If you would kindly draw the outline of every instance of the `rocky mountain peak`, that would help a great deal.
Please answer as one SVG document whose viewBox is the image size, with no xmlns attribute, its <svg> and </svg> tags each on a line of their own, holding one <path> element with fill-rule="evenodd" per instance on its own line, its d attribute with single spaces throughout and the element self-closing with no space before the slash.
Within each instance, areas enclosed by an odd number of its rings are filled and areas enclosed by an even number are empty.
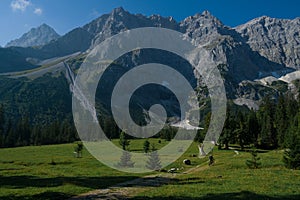
<svg viewBox="0 0 300 200">
<path fill-rule="evenodd" d="M 129 12 L 125 11 L 123 7 L 118 7 L 114 9 L 113 9 L 111 13 L 112 14 L 118 14 L 127 13 Z"/>
<path fill-rule="evenodd" d="M 130 15 L 130 13 L 124 9 L 122 8 L 124 7 L 119 7 L 114 9 L 113 9 L 110 14 L 111 19 L 112 18 L 117 17 L 125 17 L 129 15 Z"/>
<path fill-rule="evenodd" d="M 300 40 L 299 36 L 300 30 L 300 22 L 299 18 L 293 19 L 294 20 L 286 19 L 280 19 L 272 18 L 267 16 L 263 16 L 252 20 L 245 24 L 239 26 L 235 28 L 247 41 L 247 42 L 254 51 L 274 62 L 285 65 L 289 67 L 300 68 Z"/>
<path fill-rule="evenodd" d="M 188 17 L 181 22 L 180 25 L 182 31 L 186 33 L 189 37 L 194 38 L 201 44 L 206 43 L 211 40 L 211 39 L 216 37 L 216 35 L 219 35 L 220 30 L 225 28 L 223 27 L 225 27 L 220 20 L 213 16 L 210 12 L 206 11 L 202 12 L 202 14 L 196 14 L 193 16 Z"/>
<path fill-rule="evenodd" d="M 223 25 L 221 21 L 210 13 L 209 11 L 203 11 L 200 15 L 200 13 L 195 14 L 194 16 L 190 16 L 185 19 L 184 19 L 182 23 L 186 22 L 187 23 L 193 21 L 200 21 L 213 24 L 218 25 Z"/>
<path fill-rule="evenodd" d="M 202 12 L 200 16 L 202 16 L 206 18 L 215 18 L 213 19 L 217 18 L 215 17 L 207 10 L 206 10 Z M 196 15 L 197 15 L 197 14 L 196 13 Z M 199 14 L 198 13 L 198 15 L 199 15 Z"/>
<path fill-rule="evenodd" d="M 179 30 L 179 24 L 175 21 L 173 17 L 163 17 L 159 15 L 152 15 L 148 17 L 141 14 L 132 14 L 125 10 L 121 7 L 120 7 L 113 10 L 110 14 L 106 15 L 102 15 L 102 16 L 83 27 L 85 29 L 92 33 L 95 37 L 92 43 L 93 46 L 98 44 L 108 37 L 124 31 L 136 28 L 145 27 L 162 27 L 171 29 L 175 30 Z"/>
<path fill-rule="evenodd" d="M 56 39 L 60 37 L 53 28 L 48 25 L 44 23 L 43 24 L 35 28 L 30 29 L 30 31 L 24 34 L 19 38 L 15 40 L 13 40 L 8 43 L 7 43 L 6 47 L 13 46 L 26 47 L 35 46 L 39 46 L 44 45 L 50 42 L 51 41 Z"/>
</svg>

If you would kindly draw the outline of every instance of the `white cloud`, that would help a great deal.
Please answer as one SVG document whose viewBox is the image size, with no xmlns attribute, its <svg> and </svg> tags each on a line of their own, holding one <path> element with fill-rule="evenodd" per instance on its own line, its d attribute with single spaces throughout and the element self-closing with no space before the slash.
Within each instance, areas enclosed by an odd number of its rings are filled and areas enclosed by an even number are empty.
<svg viewBox="0 0 300 200">
<path fill-rule="evenodd" d="M 44 11 L 40 8 L 35 8 L 34 13 L 34 14 L 41 15 L 43 12 Z"/>
<path fill-rule="evenodd" d="M 13 11 L 15 11 L 19 10 L 23 12 L 24 12 L 29 5 L 30 5 L 30 1 L 28 0 L 16 0 L 12 1 L 10 5 Z"/>
</svg>

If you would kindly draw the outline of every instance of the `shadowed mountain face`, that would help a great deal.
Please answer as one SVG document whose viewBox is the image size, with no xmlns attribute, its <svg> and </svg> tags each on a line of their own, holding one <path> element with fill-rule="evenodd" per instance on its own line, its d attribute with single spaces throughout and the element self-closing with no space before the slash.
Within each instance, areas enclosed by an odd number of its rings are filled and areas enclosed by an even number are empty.
<svg viewBox="0 0 300 200">
<path fill-rule="evenodd" d="M 28 32 L 24 34 L 19 38 L 11 41 L 7 43 L 6 47 L 14 46 L 23 47 L 39 46 L 44 45 L 50 42 L 51 41 L 56 39 L 60 37 L 53 28 L 52 28 L 46 24 L 42 24 L 42 25 L 36 28 L 33 28 Z"/>
<path fill-rule="evenodd" d="M 235 28 L 228 27 L 207 11 L 189 17 L 178 23 L 171 17 L 163 17 L 158 15 L 144 16 L 140 14 L 132 14 L 121 8 L 116 8 L 111 13 L 103 15 L 93 21 L 41 46 L 35 47 L 9 47 L 0 49 L 0 72 L 21 71 L 27 69 L 34 69 L 28 73 L 20 72 L 21 75 L 11 75 L 5 78 L 14 78 L 11 82 L 18 81 L 18 88 L 13 91 L 17 94 L 31 82 L 33 91 L 27 95 L 33 95 L 41 86 L 45 90 L 51 90 L 53 98 L 57 94 L 64 96 L 50 85 L 59 78 L 62 82 L 69 80 L 63 63 L 67 63 L 74 72 L 79 68 L 85 57 L 87 52 L 107 38 L 127 30 L 143 27 L 161 27 L 179 31 L 190 37 L 209 54 L 209 59 L 218 67 L 224 80 L 228 99 L 234 99 L 238 105 L 253 105 L 266 95 L 277 96 L 279 92 L 286 92 L 290 82 L 283 82 L 278 79 L 300 67 L 299 54 L 299 18 L 292 20 L 283 20 L 264 17 L 253 20 L 245 24 Z M 125 58 L 119 60 L 123 67 L 135 63 L 147 63 L 147 57 L 142 52 L 133 56 L 130 54 Z M 1 101 L 5 101 L 8 106 L 14 97 L 11 92 L 14 84 L 7 85 L 3 84 Z M 285 90 L 279 90 L 271 85 L 266 85 L 256 80 L 269 76 L 275 76 L 271 80 Z M 176 104 L 171 95 L 166 95 L 161 102 L 166 108 Z M 164 90 L 159 89 L 157 95 L 152 95 L 153 99 L 148 98 L 146 102 L 154 102 L 161 97 Z M 188 77 L 197 77 L 197 87 L 203 87 L 200 74 L 193 74 Z M 185 72 L 194 72 L 190 65 L 182 65 Z M 64 82 L 59 91 L 71 92 Z M 61 112 L 70 114 L 71 106 L 66 104 L 66 108 Z M 156 91 L 151 88 L 145 88 L 139 93 L 147 93 L 147 91 Z M 118 77 L 120 70 L 108 75 L 111 77 Z M 28 102 L 28 108 L 23 108 L 35 115 L 29 108 L 32 103 Z M 171 59 L 169 64 L 175 66 L 176 60 Z M 101 92 L 105 94 L 109 92 L 106 87 Z M 164 56 L 158 56 L 162 64 Z M 57 103 L 50 98 L 52 103 L 50 107 Z M 60 103 L 71 96 L 59 100 Z M 208 97 L 204 91 L 203 97 Z M 46 104 L 44 110 L 49 110 Z M 156 55 L 151 51 L 149 55 Z M 108 100 L 103 99 L 102 103 Z M 104 109 L 108 105 L 103 105 Z M 14 110 L 14 115 L 18 112 Z M 20 76 L 24 79 L 19 80 Z M 35 99 L 29 97 L 26 99 Z"/>
<path fill-rule="evenodd" d="M 11 49 L 7 49 L 3 48 L 0 47 L 0 73 L 6 72 L 11 71 L 9 72 L 16 71 L 21 71 L 26 70 L 32 68 L 32 64 L 26 61 L 26 57 L 21 54 L 18 52 Z"/>
</svg>

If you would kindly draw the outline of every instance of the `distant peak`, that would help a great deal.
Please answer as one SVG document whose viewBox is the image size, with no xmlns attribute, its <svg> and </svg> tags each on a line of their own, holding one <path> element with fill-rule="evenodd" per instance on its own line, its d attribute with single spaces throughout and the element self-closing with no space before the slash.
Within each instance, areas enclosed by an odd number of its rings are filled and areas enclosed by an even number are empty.
<svg viewBox="0 0 300 200">
<path fill-rule="evenodd" d="M 112 11 L 113 14 L 123 13 L 126 12 L 123 7 L 116 7 L 118 8 L 114 8 Z"/>
<path fill-rule="evenodd" d="M 204 10 L 206 11 L 203 11 L 201 15 L 206 16 L 212 16 L 212 15 L 208 10 Z"/>
<path fill-rule="evenodd" d="M 36 27 L 34 27 L 30 29 L 27 33 L 25 33 L 19 38 L 11 41 L 6 44 L 6 47 L 13 46 L 25 47 L 34 46 L 40 46 L 45 44 L 60 37 L 60 35 L 51 27 L 45 23 L 44 23 Z"/>
<path fill-rule="evenodd" d="M 208 23 L 212 23 L 220 26 L 223 26 L 223 24 L 219 19 L 212 15 L 209 11 L 206 10 L 204 11 L 200 14 L 201 13 L 198 13 L 193 16 L 188 17 L 184 20 L 187 21 L 200 20 L 204 20 Z"/>
<path fill-rule="evenodd" d="M 53 29 L 53 28 L 45 23 L 42 24 L 36 28 L 39 29 L 37 28 L 42 28 Z"/>
<path fill-rule="evenodd" d="M 205 17 L 203 18 L 214 19 L 218 19 L 216 17 L 211 14 L 208 10 L 203 11 L 200 15 L 200 13 L 197 13 L 192 17 L 189 18 L 201 18 Z"/>
<path fill-rule="evenodd" d="M 201 17 L 212 18 L 216 18 L 207 10 L 203 11 L 200 15 L 200 13 L 196 13 L 193 17 L 197 18 Z"/>
</svg>

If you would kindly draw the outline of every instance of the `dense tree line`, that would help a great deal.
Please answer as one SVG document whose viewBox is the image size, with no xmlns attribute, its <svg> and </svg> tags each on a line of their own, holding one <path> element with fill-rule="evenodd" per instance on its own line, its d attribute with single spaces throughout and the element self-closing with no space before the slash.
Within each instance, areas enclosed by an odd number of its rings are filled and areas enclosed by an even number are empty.
<svg viewBox="0 0 300 200">
<path fill-rule="evenodd" d="M 247 112 L 242 112 L 241 110 L 233 111 L 228 107 L 227 116 L 221 137 L 219 141 L 221 148 L 228 149 L 230 143 L 239 145 L 241 149 L 248 145 L 254 146 L 258 148 L 266 149 L 289 148 L 291 141 L 295 141 L 295 137 L 298 138 L 300 137 L 299 125 L 300 111 L 299 112 L 300 106 L 293 96 L 289 95 L 280 95 L 277 100 L 265 96 L 258 111 L 251 110 Z"/>
<path fill-rule="evenodd" d="M 219 143 L 220 141 L 219 148 L 229 149 L 229 143 L 238 144 L 242 150 L 247 144 L 257 148 L 266 149 L 284 149 L 284 153 L 283 160 L 287 168 L 296 169 L 300 169 L 300 101 L 297 102 L 292 95 L 282 95 L 277 99 L 273 99 L 269 97 L 264 98 L 258 111 L 240 112 L 242 111 L 233 112 L 229 107 L 225 124 Z"/>
<path fill-rule="evenodd" d="M 290 148 L 299 142 L 300 128 L 300 103 L 291 95 L 281 95 L 276 100 L 269 97 L 265 97 L 262 102 L 260 108 L 256 111 L 252 110 L 238 109 L 228 106 L 226 121 L 219 142 L 221 148 L 228 149 L 230 144 L 238 144 L 242 150 L 249 145 L 264 149 L 275 149 L 280 148 L 285 149 Z M 53 144 L 73 142 L 79 140 L 72 119 L 61 121 L 55 121 L 46 125 L 38 124 L 31 124 L 30 119 L 26 116 L 14 121 L 5 118 L 5 109 L 1 104 L 0 109 L 0 147 L 11 147 L 31 145 Z M 120 138 L 121 131 L 112 119 L 108 117 L 100 121 L 101 126 L 109 139 Z M 178 129 L 167 126 L 155 136 L 169 141 L 176 135 Z M 209 124 L 210 115 L 209 113 L 204 117 L 203 122 L 204 131 L 200 131 L 196 139 L 202 142 Z M 127 135 L 128 139 L 132 139 L 132 137 Z"/>
<path fill-rule="evenodd" d="M 65 120 L 61 122 L 57 121 L 44 125 L 38 124 L 32 125 L 28 117 L 23 117 L 19 120 L 13 121 L 10 119 L 5 119 L 5 109 L 1 104 L 0 109 L 0 147 L 13 147 L 33 145 L 53 144 L 73 142 L 78 140 L 77 132 L 71 120 Z"/>
</svg>

